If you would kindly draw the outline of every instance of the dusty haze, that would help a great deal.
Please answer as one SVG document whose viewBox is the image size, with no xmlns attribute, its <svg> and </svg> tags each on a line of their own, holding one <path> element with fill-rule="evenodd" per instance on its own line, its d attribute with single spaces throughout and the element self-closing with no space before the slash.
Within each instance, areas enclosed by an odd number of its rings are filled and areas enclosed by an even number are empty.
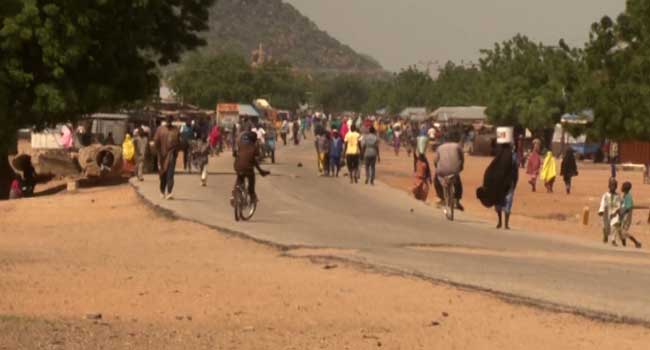
<svg viewBox="0 0 650 350">
<path fill-rule="evenodd" d="M 588 38 L 590 25 L 604 15 L 616 16 L 624 10 L 626 0 L 418 0 L 283 0 L 294 6 L 332 35 L 360 52 L 372 55 L 387 69 L 396 71 L 403 67 L 421 62 L 454 60 L 477 61 L 480 49 L 491 47 L 494 42 L 505 40 L 518 33 L 525 34 L 537 41 L 554 44 L 563 37 L 569 44 L 582 46 Z"/>
</svg>

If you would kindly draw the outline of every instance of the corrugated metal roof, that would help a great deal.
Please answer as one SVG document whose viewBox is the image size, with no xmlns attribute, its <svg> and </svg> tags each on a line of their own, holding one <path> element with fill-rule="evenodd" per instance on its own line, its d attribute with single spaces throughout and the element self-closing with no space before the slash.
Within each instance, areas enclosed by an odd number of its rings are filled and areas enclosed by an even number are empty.
<svg viewBox="0 0 650 350">
<path fill-rule="evenodd" d="M 568 113 L 564 114 L 561 118 L 561 123 L 572 124 L 580 124 L 582 125 L 592 123 L 594 120 L 594 115 L 593 110 L 586 110 L 578 114 L 572 114 Z"/>
<path fill-rule="evenodd" d="M 427 111 L 425 107 L 406 107 L 400 114 L 401 117 L 406 118 L 416 115 L 420 116 L 421 115 L 426 115 Z"/>
<path fill-rule="evenodd" d="M 260 117 L 260 115 L 258 111 L 251 105 L 247 104 L 240 104 L 239 107 L 239 113 L 241 116 Z"/>
<path fill-rule="evenodd" d="M 113 120 L 126 120 L 130 117 L 129 116 L 125 114 L 121 114 L 101 113 L 94 113 L 96 114 L 92 114 L 87 118 L 90 119 Z"/>
<path fill-rule="evenodd" d="M 438 121 L 463 120 L 487 120 L 487 116 L 485 113 L 487 107 L 477 106 L 473 106 L 469 107 L 440 107 L 429 115 L 433 117 Z"/>
</svg>

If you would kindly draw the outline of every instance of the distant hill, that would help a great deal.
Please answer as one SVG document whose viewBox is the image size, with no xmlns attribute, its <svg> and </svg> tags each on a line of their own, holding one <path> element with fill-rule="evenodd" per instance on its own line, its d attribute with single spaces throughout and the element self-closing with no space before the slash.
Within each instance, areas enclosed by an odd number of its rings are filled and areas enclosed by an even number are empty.
<svg viewBox="0 0 650 350">
<path fill-rule="evenodd" d="M 384 72 L 381 65 L 371 57 L 357 53 L 351 48 L 343 44 L 318 28 L 316 24 L 302 14 L 291 5 L 278 0 L 218 0 L 211 10 L 210 31 L 204 35 L 208 42 L 207 50 L 213 52 L 235 51 L 249 59 L 253 57 L 252 53 L 262 44 L 266 57 L 271 56 L 273 60 L 291 62 L 296 68 L 318 72 L 349 72 L 372 73 Z"/>
</svg>

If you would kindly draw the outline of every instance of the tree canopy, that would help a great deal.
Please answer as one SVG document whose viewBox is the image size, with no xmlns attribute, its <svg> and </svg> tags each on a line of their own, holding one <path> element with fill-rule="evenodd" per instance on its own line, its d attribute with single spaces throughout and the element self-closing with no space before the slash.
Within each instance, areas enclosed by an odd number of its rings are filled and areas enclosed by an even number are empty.
<svg viewBox="0 0 650 350">
<path fill-rule="evenodd" d="M 295 109 L 306 100 L 307 87 L 305 77 L 293 72 L 291 64 L 280 62 L 268 62 L 258 67 L 252 68 L 244 58 L 236 54 L 205 55 L 196 53 L 190 56 L 171 74 L 170 79 L 173 90 L 186 102 L 194 104 L 206 109 L 214 109 L 217 103 L 249 103 L 256 98 L 267 98 L 275 107 L 287 109 Z"/>
<path fill-rule="evenodd" d="M 369 100 L 370 92 L 370 83 L 366 77 L 359 75 L 340 75 L 332 78 L 323 78 L 317 82 L 314 88 L 315 92 L 314 101 L 327 113 L 332 113 L 346 111 L 364 111 Z"/>
<path fill-rule="evenodd" d="M 558 47 L 545 46 L 531 41 L 525 36 L 518 35 L 507 41 L 495 44 L 494 48 L 481 51 L 480 65 L 486 87 L 486 96 L 487 112 L 493 123 L 507 125 L 519 125 L 532 129 L 536 129 L 552 127 L 569 108 L 572 94 L 578 83 L 578 51 L 569 49 L 564 43 Z"/>
<path fill-rule="evenodd" d="M 443 106 L 462 106 L 483 105 L 485 102 L 485 84 L 482 78 L 481 72 L 477 66 L 473 65 L 458 65 L 452 62 L 447 62 L 438 72 L 437 78 L 434 82 L 433 88 L 429 97 L 428 106 L 433 109 Z"/>
<path fill-rule="evenodd" d="M 605 17 L 592 25 L 589 42 L 587 43 L 585 59 L 588 70 L 588 76 L 583 87 L 583 104 L 594 109 L 595 122 L 593 130 L 598 136 L 619 139 L 625 138 L 650 139 L 650 1 L 629 0 L 625 12 L 614 21 L 609 17 Z"/>
<path fill-rule="evenodd" d="M 158 86 L 157 66 L 178 61 L 182 53 L 205 43 L 195 33 L 207 29 L 208 10 L 215 0 L 158 0 L 136 1 L 104 0 L 3 0 L 0 10 L 0 121 L 4 127 L 0 130 L 0 140 L 13 140 L 15 131 L 19 127 L 34 126 L 39 127 L 63 121 L 73 120 L 84 114 L 107 108 L 112 108 L 151 96 Z"/>
</svg>

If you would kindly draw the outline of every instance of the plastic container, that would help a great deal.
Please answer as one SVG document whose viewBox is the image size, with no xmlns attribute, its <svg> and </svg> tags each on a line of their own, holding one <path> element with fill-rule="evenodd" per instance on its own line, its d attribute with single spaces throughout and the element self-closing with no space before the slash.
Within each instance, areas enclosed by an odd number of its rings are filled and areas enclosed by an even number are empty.
<svg viewBox="0 0 650 350">
<path fill-rule="evenodd" d="M 514 139 L 514 127 L 497 127 L 496 131 L 497 139 L 497 144 L 509 144 L 513 143 Z"/>
</svg>

